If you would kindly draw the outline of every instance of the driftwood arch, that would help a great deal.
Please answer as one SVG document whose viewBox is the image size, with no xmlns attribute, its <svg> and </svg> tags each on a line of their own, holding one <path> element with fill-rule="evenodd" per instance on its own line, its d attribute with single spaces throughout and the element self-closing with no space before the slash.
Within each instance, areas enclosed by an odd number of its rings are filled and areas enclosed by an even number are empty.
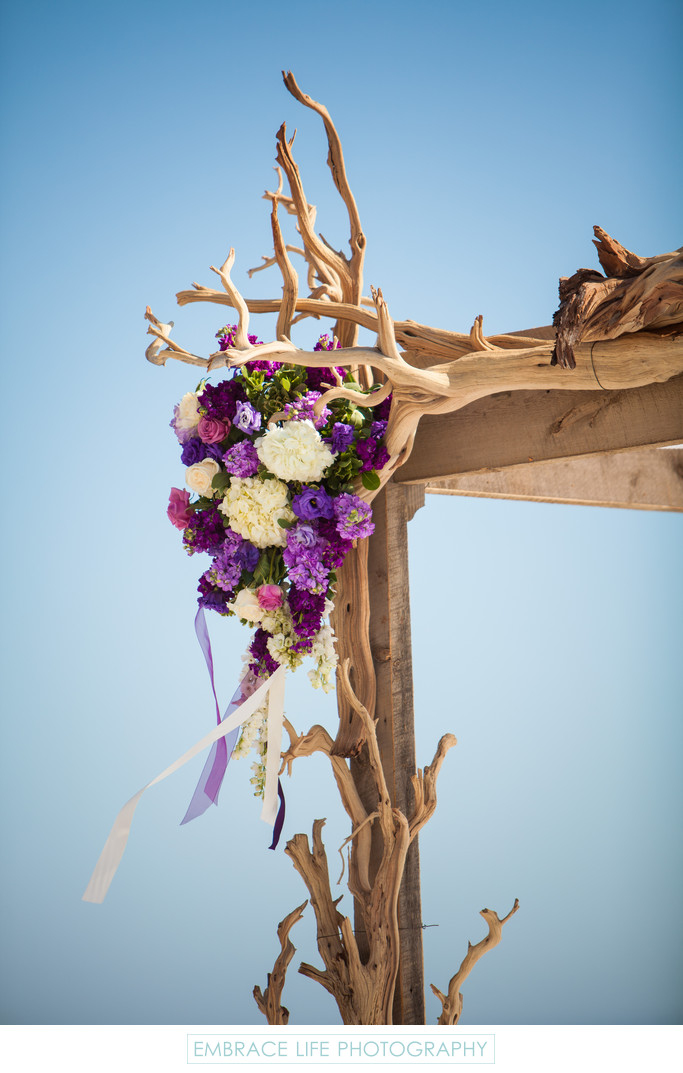
<svg viewBox="0 0 683 1073">
<path fill-rule="evenodd" d="M 560 282 L 560 305 L 553 328 L 485 337 L 480 316 L 466 334 L 393 319 L 380 290 L 363 296 L 363 268 L 366 240 L 346 172 L 341 142 L 326 108 L 301 91 L 290 71 L 283 76 L 291 96 L 322 118 L 328 139 L 328 164 L 350 220 L 349 254 L 334 250 L 315 230 L 316 208 L 308 202 L 284 123 L 276 135 L 278 187 L 264 195 L 270 201 L 274 252 L 248 274 L 277 265 L 284 281 L 280 298 L 244 299 L 231 280 L 234 250 L 216 272 L 222 289 L 196 284 L 176 295 L 179 306 L 205 301 L 235 309 L 240 320 L 233 349 L 203 357 L 192 353 L 170 338 L 172 323 L 161 323 L 148 308 L 149 333 L 154 337 L 146 353 L 149 361 L 162 366 L 170 357 L 209 371 L 267 357 L 307 366 L 328 367 L 330 354 L 299 350 L 290 339 L 293 324 L 306 317 L 331 318 L 342 349 L 334 351 L 334 364 L 353 369 L 364 406 L 392 397 L 386 440 L 390 456 L 377 490 L 357 489 L 366 500 L 376 499 L 377 532 L 347 557 L 337 585 L 334 619 L 340 662 L 338 681 L 339 728 L 335 740 L 319 725 L 300 735 L 288 724 L 290 744 L 281 761 L 290 772 L 295 759 L 320 751 L 328 755 L 341 799 L 351 822 L 348 887 L 355 900 L 355 926 L 339 912 L 331 890 L 320 819 L 314 822 L 312 847 L 303 833 L 290 840 L 285 850 L 306 885 L 316 917 L 323 970 L 303 963 L 299 971 L 320 983 L 334 996 L 345 1024 L 424 1023 L 420 929 L 401 937 L 400 918 L 420 920 L 417 834 L 435 811 L 437 774 L 456 738 L 446 733 L 427 769 L 415 768 L 407 580 L 387 565 L 392 556 L 405 567 L 405 526 L 419 504 L 425 479 L 410 461 L 420 421 L 474 408 L 480 400 L 507 399 L 511 393 L 572 393 L 562 421 L 570 423 L 584 392 L 589 407 L 613 405 L 637 390 L 665 383 L 672 414 L 669 430 L 644 443 L 682 440 L 683 258 L 681 250 L 646 259 L 630 252 L 596 226 L 594 240 L 604 275 L 584 268 Z M 517 900 L 505 918 L 483 909 L 489 935 L 469 951 L 444 992 L 431 985 L 442 1005 L 441 1024 L 456 1024 L 462 1011 L 462 984 L 478 959 L 500 941 L 503 925 L 518 910 Z M 286 971 L 295 951 L 288 936 L 307 903 L 287 915 L 277 929 L 282 948 L 264 993 L 255 987 L 256 1002 L 271 1024 L 286 1024 L 290 1013 L 280 1004 Z M 249 316 L 277 312 L 276 339 L 254 349 L 248 342 Z M 286 244 L 280 227 L 279 209 L 295 218 L 300 244 Z M 357 346 L 358 327 L 377 332 L 377 347 Z M 307 294 L 303 295 L 290 253 L 304 260 Z M 349 387 L 336 383 L 322 400 L 349 394 Z M 430 478 L 444 477 L 437 467 Z M 374 581 L 368 585 L 368 561 Z"/>
</svg>

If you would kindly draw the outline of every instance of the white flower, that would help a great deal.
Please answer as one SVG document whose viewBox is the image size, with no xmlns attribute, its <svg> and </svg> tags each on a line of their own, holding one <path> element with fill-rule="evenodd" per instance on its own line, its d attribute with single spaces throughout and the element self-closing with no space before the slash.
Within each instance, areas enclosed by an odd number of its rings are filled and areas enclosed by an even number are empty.
<svg viewBox="0 0 683 1073">
<path fill-rule="evenodd" d="M 178 405 L 178 410 L 175 419 L 175 425 L 176 429 L 185 430 L 190 430 L 196 427 L 200 419 L 200 415 L 198 411 L 198 397 L 196 393 L 188 392 L 183 397 Z"/>
<path fill-rule="evenodd" d="M 247 588 L 245 588 L 239 591 L 233 602 L 227 604 L 228 608 L 237 614 L 239 618 L 252 622 L 259 622 L 263 616 L 264 610 L 259 606 L 257 591 Z"/>
<path fill-rule="evenodd" d="M 186 471 L 185 479 L 187 486 L 195 492 L 210 499 L 213 494 L 212 481 L 214 476 L 219 472 L 220 468 L 219 464 L 213 459 L 208 458 L 191 466 Z"/>
<path fill-rule="evenodd" d="M 229 520 L 230 528 L 259 548 L 275 546 L 280 547 L 286 544 L 286 530 L 277 524 L 279 519 L 294 521 L 295 517 L 289 504 L 288 490 L 285 484 L 275 479 L 243 478 L 232 477 L 230 485 L 219 508 Z"/>
<path fill-rule="evenodd" d="M 320 481 L 326 469 L 334 462 L 334 456 L 310 420 L 285 422 L 281 427 L 274 427 L 255 440 L 255 445 L 259 458 L 269 471 L 285 481 Z"/>
</svg>

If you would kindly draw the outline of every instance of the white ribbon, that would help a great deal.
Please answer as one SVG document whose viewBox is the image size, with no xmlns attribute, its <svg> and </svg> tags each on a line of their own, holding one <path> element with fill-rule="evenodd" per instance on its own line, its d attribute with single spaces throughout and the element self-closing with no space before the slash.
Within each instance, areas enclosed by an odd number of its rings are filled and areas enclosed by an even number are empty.
<svg viewBox="0 0 683 1073">
<path fill-rule="evenodd" d="M 280 763 L 280 747 L 284 710 L 284 690 L 285 668 L 281 665 L 257 690 L 238 707 L 234 713 L 214 728 L 173 763 L 136 793 L 123 807 L 118 814 L 83 896 L 83 900 L 102 904 L 125 850 L 134 813 L 141 796 L 148 788 L 161 781 L 179 769 L 195 756 L 244 722 L 261 706 L 269 693 L 269 705 L 267 729 L 268 747 L 264 804 L 261 818 L 272 825 L 277 815 L 277 782 Z"/>
</svg>

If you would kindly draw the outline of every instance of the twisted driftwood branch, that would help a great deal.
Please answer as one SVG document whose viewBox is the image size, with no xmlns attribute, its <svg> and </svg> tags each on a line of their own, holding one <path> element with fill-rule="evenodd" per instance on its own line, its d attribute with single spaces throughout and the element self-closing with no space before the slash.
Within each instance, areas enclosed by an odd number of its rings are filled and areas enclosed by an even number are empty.
<svg viewBox="0 0 683 1073">
<path fill-rule="evenodd" d="M 515 899 L 513 907 L 507 915 L 501 920 L 494 911 L 485 908 L 479 913 L 485 920 L 489 928 L 487 936 L 474 946 L 468 942 L 468 950 L 457 972 L 450 980 L 447 996 L 432 984 L 431 989 L 442 1004 L 442 1012 L 437 1023 L 443 1025 L 454 1025 L 458 1023 L 463 1008 L 463 999 L 460 988 L 475 965 L 487 951 L 498 945 L 501 939 L 503 926 L 507 921 L 519 908 L 519 900 Z"/>
<path fill-rule="evenodd" d="M 278 926 L 277 932 L 281 947 L 281 951 L 276 960 L 272 973 L 268 973 L 266 990 L 263 994 L 257 984 L 253 990 L 254 997 L 260 1011 L 266 1018 L 269 1025 L 286 1025 L 289 1021 L 289 1010 L 281 1004 L 281 996 L 285 981 L 286 972 L 296 950 L 289 938 L 289 933 L 294 924 L 300 920 L 308 901 L 305 901 L 284 918 Z"/>
<path fill-rule="evenodd" d="M 286 851 L 307 887 L 316 917 L 319 952 L 325 968 L 321 969 L 304 962 L 298 971 L 324 986 L 334 996 L 345 1024 L 391 1024 L 393 998 L 399 961 L 398 895 L 410 841 L 434 812 L 436 779 L 447 750 L 456 742 L 451 734 L 442 738 L 431 766 L 415 776 L 416 806 L 411 823 L 400 810 L 392 806 L 380 758 L 374 722 L 351 686 L 348 660 L 340 666 L 339 681 L 346 698 L 364 724 L 369 760 L 369 768 L 376 791 L 376 809 L 368 814 L 358 799 L 346 760 L 331 755 L 332 739 L 322 727 L 315 726 L 305 735 L 299 735 L 286 723 L 291 745 L 283 757 L 283 768 L 290 769 L 294 758 L 320 750 L 330 757 L 343 801 L 352 822 L 348 888 L 361 908 L 369 952 L 368 959 L 362 962 L 349 918 L 337 910 L 339 900 L 332 897 L 327 860 L 321 834 L 325 820 L 316 820 L 313 827 L 312 850 L 307 837 L 299 833 L 287 844 Z M 367 871 L 362 841 L 375 817 L 381 830 L 383 848 L 379 866 L 371 884 L 361 876 Z"/>
</svg>

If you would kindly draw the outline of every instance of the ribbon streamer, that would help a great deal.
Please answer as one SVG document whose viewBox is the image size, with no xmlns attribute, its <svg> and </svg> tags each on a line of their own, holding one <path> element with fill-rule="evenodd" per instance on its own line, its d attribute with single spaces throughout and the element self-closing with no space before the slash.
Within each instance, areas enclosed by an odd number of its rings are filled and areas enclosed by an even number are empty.
<svg viewBox="0 0 683 1073">
<path fill-rule="evenodd" d="M 285 668 L 281 665 L 266 681 L 231 714 L 222 721 L 181 756 L 134 795 L 119 812 L 83 896 L 84 901 L 99 903 L 103 902 L 124 853 L 136 807 L 145 790 L 160 782 L 183 766 L 207 747 L 224 738 L 231 731 L 235 729 L 258 709 L 269 694 L 274 695 L 278 702 L 283 705 Z M 277 768 L 279 764 L 279 745 L 276 756 L 275 787 L 272 776 L 269 784 L 267 763 L 264 808 L 266 799 L 270 802 L 277 799 Z M 270 719 L 272 713 L 276 726 L 278 718 L 274 702 L 269 699 L 268 741 L 271 742 Z M 273 745 L 280 740 L 276 728 L 273 734 Z M 279 719 L 281 736 L 283 712 L 281 706 Z M 273 806 L 269 805 L 270 810 L 276 818 Z M 272 773 L 272 761 L 269 748 L 269 757 Z"/>
</svg>

